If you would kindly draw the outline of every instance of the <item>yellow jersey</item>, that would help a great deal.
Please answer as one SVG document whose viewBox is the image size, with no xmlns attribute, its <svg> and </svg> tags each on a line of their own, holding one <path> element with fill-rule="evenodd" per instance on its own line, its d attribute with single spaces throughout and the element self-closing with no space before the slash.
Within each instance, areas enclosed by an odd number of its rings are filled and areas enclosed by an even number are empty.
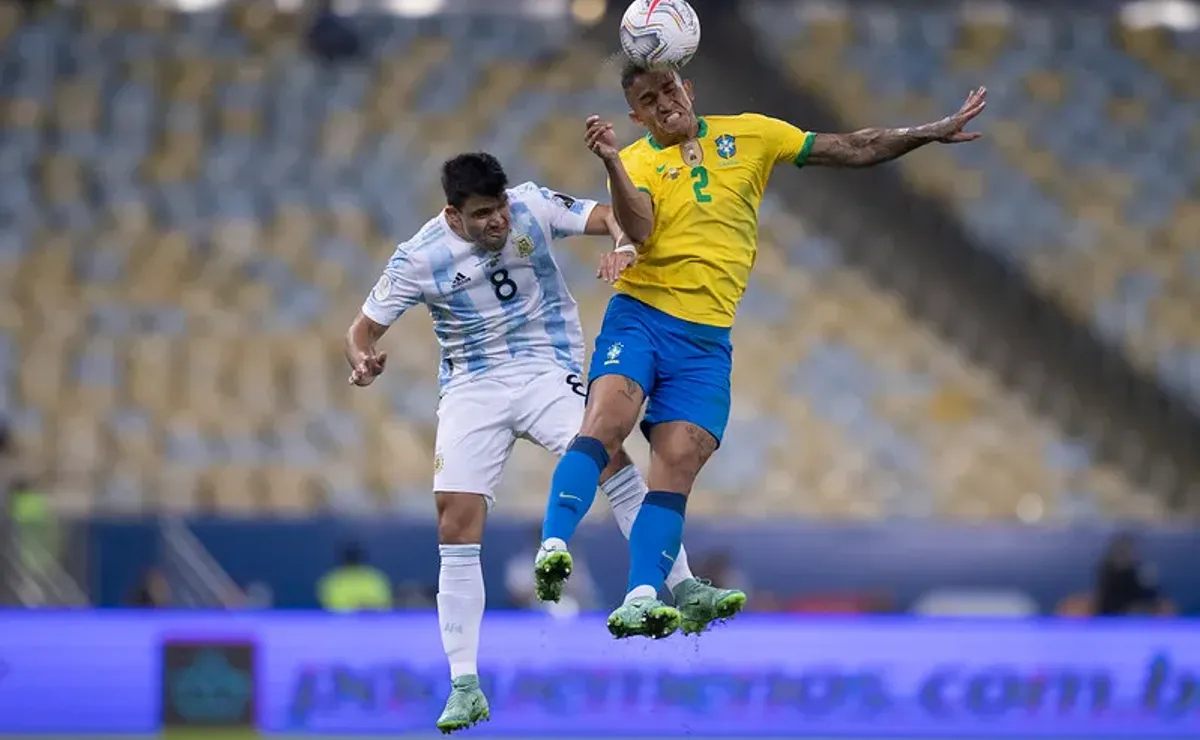
<svg viewBox="0 0 1200 740">
<path fill-rule="evenodd" d="M 787 162 L 802 166 L 813 144 L 813 135 L 780 120 L 756 114 L 699 118 L 699 135 L 694 145 L 659 146 L 649 134 L 621 151 L 621 159 L 634 185 L 651 196 L 656 224 L 650 238 L 641 247 L 637 261 L 623 273 L 615 289 L 674 317 L 700 324 L 727 327 L 733 325 L 737 307 L 744 294 L 757 251 L 758 211 L 773 166 Z"/>
</svg>

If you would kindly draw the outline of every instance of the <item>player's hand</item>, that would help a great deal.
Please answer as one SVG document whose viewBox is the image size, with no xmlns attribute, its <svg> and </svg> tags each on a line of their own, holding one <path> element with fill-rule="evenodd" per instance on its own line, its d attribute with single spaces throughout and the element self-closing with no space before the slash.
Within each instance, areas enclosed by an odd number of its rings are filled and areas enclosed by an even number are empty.
<svg viewBox="0 0 1200 740">
<path fill-rule="evenodd" d="M 610 284 L 614 283 L 625 269 L 631 266 L 636 260 L 636 253 L 610 251 L 602 256 L 597 272 L 597 278 L 601 279 Z"/>
<path fill-rule="evenodd" d="M 987 87 L 981 87 L 972 91 L 958 112 L 940 122 L 945 132 L 937 140 L 943 143 L 960 143 L 976 140 L 982 136 L 981 132 L 963 130 L 967 123 L 982 113 L 986 106 Z"/>
<path fill-rule="evenodd" d="M 606 121 L 601 120 L 599 116 L 593 115 L 586 118 L 585 142 L 588 148 L 601 159 L 607 161 L 619 157 L 619 151 L 613 125 Z"/>
<path fill-rule="evenodd" d="M 353 364 L 352 371 L 349 378 L 351 384 L 360 387 L 368 387 L 384 371 L 387 359 L 387 352 L 375 354 L 362 353 L 358 356 Z"/>
</svg>

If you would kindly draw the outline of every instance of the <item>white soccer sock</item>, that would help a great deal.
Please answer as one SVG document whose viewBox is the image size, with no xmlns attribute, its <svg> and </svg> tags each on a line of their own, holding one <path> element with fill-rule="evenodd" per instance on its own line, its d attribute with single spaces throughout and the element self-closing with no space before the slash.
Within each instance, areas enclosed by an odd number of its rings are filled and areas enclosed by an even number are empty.
<svg viewBox="0 0 1200 740">
<path fill-rule="evenodd" d="M 440 560 L 439 586 L 437 600 L 439 623 L 444 650 L 448 659 L 452 680 L 465 675 L 477 675 L 477 660 L 480 630 L 485 604 L 485 590 L 480 559 L 481 546 L 477 544 L 464 545 L 439 545 Z"/>
<path fill-rule="evenodd" d="M 653 586 L 646 585 L 642 585 L 633 588 L 624 598 L 623 603 L 627 604 L 636 599 L 641 598 L 657 598 L 657 592 Z"/>
<path fill-rule="evenodd" d="M 608 498 L 618 525 L 624 536 L 628 539 L 635 519 L 647 492 L 647 486 L 636 466 L 631 464 L 623 468 L 602 484 L 601 489 Z M 671 570 L 666 579 L 667 587 L 672 590 L 680 583 L 694 576 L 689 567 L 685 548 L 681 545 L 679 553 Z"/>
</svg>

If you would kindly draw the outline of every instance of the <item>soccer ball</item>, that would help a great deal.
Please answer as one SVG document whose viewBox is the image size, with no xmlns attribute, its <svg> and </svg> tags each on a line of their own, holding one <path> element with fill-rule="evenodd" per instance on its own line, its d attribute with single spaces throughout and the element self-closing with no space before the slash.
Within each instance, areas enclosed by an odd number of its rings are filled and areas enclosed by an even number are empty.
<svg viewBox="0 0 1200 740">
<path fill-rule="evenodd" d="M 687 64 L 698 49 L 701 32 L 699 19 L 695 11 L 686 0 L 634 0 L 623 15 L 620 31 L 620 41 L 623 52 L 632 61 L 645 67 L 666 66 L 678 68 Z"/>
</svg>

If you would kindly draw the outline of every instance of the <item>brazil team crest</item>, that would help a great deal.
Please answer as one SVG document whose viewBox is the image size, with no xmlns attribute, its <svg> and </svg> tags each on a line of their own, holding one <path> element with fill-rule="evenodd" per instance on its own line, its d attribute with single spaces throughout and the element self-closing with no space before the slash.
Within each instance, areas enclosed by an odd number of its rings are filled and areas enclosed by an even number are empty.
<svg viewBox="0 0 1200 740">
<path fill-rule="evenodd" d="M 735 137 L 728 134 L 723 134 L 715 140 L 716 149 L 719 157 L 722 159 L 729 159 L 736 155 L 737 150 Z"/>
<path fill-rule="evenodd" d="M 534 251 L 534 245 L 532 240 L 527 234 L 519 234 L 514 237 L 514 242 L 517 248 L 517 253 L 520 258 L 528 258 Z"/>
</svg>

